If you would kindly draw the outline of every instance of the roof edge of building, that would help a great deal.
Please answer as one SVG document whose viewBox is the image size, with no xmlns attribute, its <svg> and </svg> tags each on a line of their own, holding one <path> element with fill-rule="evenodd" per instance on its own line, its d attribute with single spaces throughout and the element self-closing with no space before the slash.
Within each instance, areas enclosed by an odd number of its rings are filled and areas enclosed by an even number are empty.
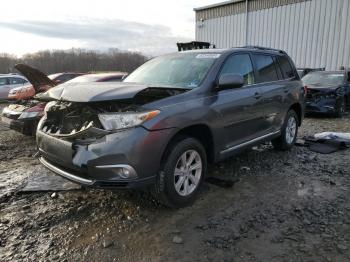
<svg viewBox="0 0 350 262">
<path fill-rule="evenodd" d="M 216 7 L 224 6 L 227 5 L 240 2 L 244 2 L 247 0 L 229 0 L 231 1 L 227 1 L 218 3 L 205 6 L 194 8 L 193 7 L 193 11 L 200 11 L 213 8 Z"/>
</svg>

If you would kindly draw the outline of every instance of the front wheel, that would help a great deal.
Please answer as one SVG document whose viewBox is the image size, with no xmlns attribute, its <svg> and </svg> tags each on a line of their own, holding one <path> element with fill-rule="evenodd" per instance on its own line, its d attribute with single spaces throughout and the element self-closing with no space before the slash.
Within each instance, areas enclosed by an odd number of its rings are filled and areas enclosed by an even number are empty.
<svg viewBox="0 0 350 262">
<path fill-rule="evenodd" d="M 183 207 L 189 205 L 193 202 L 204 179 L 206 173 L 207 163 L 207 159 L 205 150 L 202 144 L 196 139 L 189 137 L 182 137 L 184 138 L 177 139 L 167 148 L 163 165 L 158 175 L 154 190 L 154 193 L 157 199 L 162 203 L 170 207 L 177 208 Z"/>
<path fill-rule="evenodd" d="M 281 135 L 277 138 L 273 140 L 272 141 L 272 145 L 273 145 L 275 149 L 285 151 L 285 150 L 289 150 L 294 144 L 297 138 L 298 128 L 298 117 L 295 111 L 291 109 L 292 110 L 289 110 L 287 114 L 281 130 Z"/>
</svg>

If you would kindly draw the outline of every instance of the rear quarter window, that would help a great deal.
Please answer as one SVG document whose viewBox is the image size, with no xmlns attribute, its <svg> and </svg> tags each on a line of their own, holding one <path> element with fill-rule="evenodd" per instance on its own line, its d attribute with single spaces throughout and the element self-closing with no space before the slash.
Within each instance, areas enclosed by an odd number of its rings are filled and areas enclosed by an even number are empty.
<svg viewBox="0 0 350 262">
<path fill-rule="evenodd" d="M 20 78 L 10 78 L 10 84 L 16 85 L 17 84 L 21 84 L 25 83 L 25 80 L 24 80 Z"/>
<path fill-rule="evenodd" d="M 295 77 L 295 72 L 287 57 L 283 56 L 279 56 L 278 55 L 277 60 L 282 72 L 283 78 L 286 79 Z"/>
<path fill-rule="evenodd" d="M 268 82 L 276 81 L 280 79 L 278 77 L 277 68 L 274 60 L 271 55 L 261 54 L 253 54 L 253 57 L 258 75 L 257 83 Z"/>
</svg>

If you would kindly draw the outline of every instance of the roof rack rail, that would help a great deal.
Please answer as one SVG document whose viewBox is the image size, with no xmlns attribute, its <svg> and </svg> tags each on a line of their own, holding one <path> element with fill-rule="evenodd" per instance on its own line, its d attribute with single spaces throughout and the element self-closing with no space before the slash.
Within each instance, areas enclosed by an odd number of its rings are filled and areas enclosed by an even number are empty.
<svg viewBox="0 0 350 262">
<path fill-rule="evenodd" d="M 266 50 L 274 51 L 284 54 L 286 54 L 286 52 L 282 50 L 278 49 L 271 48 L 267 47 L 256 46 L 252 45 L 246 45 L 248 46 L 244 46 L 240 48 L 249 48 L 253 49 Z"/>
</svg>

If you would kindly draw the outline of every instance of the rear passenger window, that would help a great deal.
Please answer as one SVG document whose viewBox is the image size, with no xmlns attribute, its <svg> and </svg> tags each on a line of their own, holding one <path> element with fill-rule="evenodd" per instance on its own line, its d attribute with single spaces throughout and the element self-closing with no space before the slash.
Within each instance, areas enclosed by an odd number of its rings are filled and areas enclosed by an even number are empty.
<svg viewBox="0 0 350 262">
<path fill-rule="evenodd" d="M 253 66 L 249 55 L 247 54 L 234 54 L 236 55 L 231 55 L 226 61 L 220 73 L 220 75 L 229 73 L 234 74 L 239 74 L 243 76 L 246 85 L 254 84 L 255 83 Z"/>
<path fill-rule="evenodd" d="M 257 82 L 259 83 L 264 82 L 268 82 L 275 81 L 279 80 L 275 64 L 273 59 L 271 56 L 267 55 L 254 54 L 254 58 L 258 73 L 259 77 Z"/>
<path fill-rule="evenodd" d="M 285 79 L 291 78 L 296 76 L 293 69 L 288 59 L 284 56 L 280 56 L 278 57 L 277 58 L 278 64 L 279 64 L 282 71 L 283 77 Z"/>
<path fill-rule="evenodd" d="M 14 85 L 19 84 L 23 84 L 24 82 L 24 80 L 20 78 L 10 78 L 10 84 Z"/>
</svg>

